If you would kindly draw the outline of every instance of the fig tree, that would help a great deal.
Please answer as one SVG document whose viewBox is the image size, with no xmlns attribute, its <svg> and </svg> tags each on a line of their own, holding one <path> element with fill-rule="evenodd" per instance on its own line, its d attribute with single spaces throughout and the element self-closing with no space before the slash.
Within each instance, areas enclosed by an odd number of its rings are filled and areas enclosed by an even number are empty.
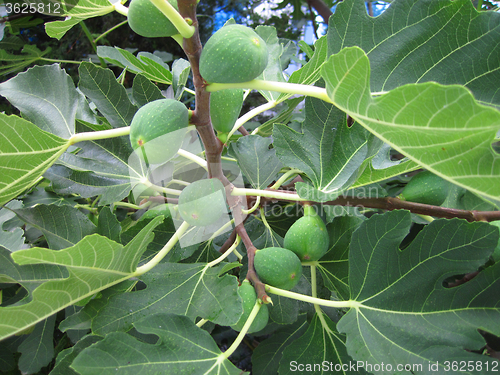
<svg viewBox="0 0 500 375">
<path fill-rule="evenodd" d="M 130 4 L 127 17 L 130 28 L 136 33 L 144 37 L 167 37 L 179 34 L 179 32 L 171 22 L 150 0 L 132 0 L 131 4 Z M 178 9 L 176 0 L 167 0 L 175 9 Z"/>
<path fill-rule="evenodd" d="M 220 133 L 229 133 L 232 129 L 237 120 L 242 108 L 244 92 L 242 89 L 227 89 L 211 93 L 210 98 L 210 109 L 211 121 L 214 128 L 216 130 Z"/>
<path fill-rule="evenodd" d="M 195 181 L 183 189 L 179 197 L 178 206 L 180 214 L 183 220 L 194 226 L 206 226 L 215 223 L 223 214 L 227 212 L 226 205 L 225 190 L 220 180 L 214 178 Z"/>
<path fill-rule="evenodd" d="M 243 327 L 249 316 L 255 304 L 257 299 L 257 295 L 255 290 L 253 286 L 245 279 L 242 284 L 238 289 L 238 293 L 242 299 L 243 303 L 243 314 L 235 325 L 230 327 L 239 332 Z M 269 314 L 267 305 L 262 304 L 260 309 L 250 327 L 247 333 L 257 332 L 265 328 L 268 322 L 269 318 Z"/>
<path fill-rule="evenodd" d="M 252 29 L 246 26 L 233 24 L 225 26 L 220 29 L 210 37 L 202 51 L 200 59 L 200 73 L 205 80 L 210 83 L 238 83 L 250 81 L 258 77 L 266 68 L 268 61 L 268 50 L 265 41 Z"/>
<path fill-rule="evenodd" d="M 445 200 L 447 198 L 448 192 L 452 184 L 429 171 L 423 171 L 412 177 L 401 193 L 400 198 L 407 201 L 425 204 L 440 206 Z"/>
<path fill-rule="evenodd" d="M 319 259 L 328 251 L 329 245 L 329 238 L 325 224 L 319 215 L 312 208 L 312 213 L 302 217 L 295 222 L 288 230 L 284 238 L 284 247 L 292 251 L 298 256 L 301 261 L 315 261 Z"/>
<path fill-rule="evenodd" d="M 186 133 L 189 122 L 188 111 L 184 104 L 173 99 L 159 99 L 146 104 L 137 111 L 132 120 L 130 127 L 130 140 L 132 147 L 137 153 L 139 157 L 150 163 L 156 164 L 163 163 L 170 159 L 176 154 L 180 147 Z"/>
<path fill-rule="evenodd" d="M 290 250 L 277 247 L 270 247 L 256 251 L 254 259 L 254 267 L 261 281 L 272 286 L 282 289 L 289 290 L 293 288 L 298 282 L 302 274 L 302 265 L 297 255 Z"/>
</svg>

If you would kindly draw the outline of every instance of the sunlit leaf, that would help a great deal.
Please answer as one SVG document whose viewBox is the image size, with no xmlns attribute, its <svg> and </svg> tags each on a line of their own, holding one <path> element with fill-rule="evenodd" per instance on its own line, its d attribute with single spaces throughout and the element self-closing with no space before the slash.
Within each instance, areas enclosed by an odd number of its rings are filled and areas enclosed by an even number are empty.
<svg viewBox="0 0 500 375">
<path fill-rule="evenodd" d="M 59 16 L 69 17 L 63 21 L 54 21 L 46 24 L 46 31 L 49 36 L 53 38 L 61 39 L 73 26 L 86 19 L 104 15 L 114 11 L 114 6 L 107 0 L 58 0 L 57 2 L 51 3 L 53 13 Z M 58 4 L 63 4 L 61 11 L 59 9 L 55 9 Z M 47 10 L 48 6 L 45 6 L 45 10 Z"/>
<path fill-rule="evenodd" d="M 69 272 L 69 277 L 62 280 L 51 280 L 42 284 L 32 292 L 32 302 L 19 306 L 0 307 L 0 340 L 19 332 L 43 320 L 57 312 L 108 287 L 119 283 L 131 277 L 142 254 L 152 237 L 152 229 L 160 223 L 162 218 L 158 217 L 147 226 L 125 247 L 97 234 L 86 237 L 75 246 L 61 250 L 56 251 L 43 248 L 34 248 L 15 252 L 11 255 L 19 265 L 34 264 L 40 264 L 65 266 Z"/>
<path fill-rule="evenodd" d="M 37 182 L 37 180 L 58 158 L 63 153 L 67 147 L 67 141 L 55 135 L 45 132 L 30 122 L 13 115 L 8 117 L 4 114 L 0 114 L 0 206 L 6 203 L 11 199 L 16 197 Z"/>
<path fill-rule="evenodd" d="M 363 49 L 369 57 L 372 74 L 369 81 L 372 91 L 388 91 L 405 84 L 433 81 L 443 84 L 462 84 L 469 88 L 477 99 L 489 103 L 500 104 L 500 96 L 497 83 L 500 77 L 500 48 L 496 42 L 500 37 L 500 14 L 496 12 L 477 12 L 470 0 L 458 0 L 422 1 L 418 0 L 396 1 L 378 17 L 374 18 L 368 16 L 364 2 L 360 0 L 341 1 L 329 21 L 328 36 L 328 54 L 336 54 L 344 47 L 357 46 Z"/>
<path fill-rule="evenodd" d="M 350 47 L 331 57 L 322 67 L 322 75 L 326 82 L 328 95 L 338 108 L 346 112 L 376 136 L 423 167 L 448 180 L 472 191 L 495 199 L 500 197 L 500 156 L 491 146 L 500 127 L 500 111 L 479 105 L 468 90 L 461 86 L 443 86 L 432 82 L 402 86 L 378 97 L 372 97 L 370 93 L 370 63 L 365 53 L 359 47 Z"/>
</svg>

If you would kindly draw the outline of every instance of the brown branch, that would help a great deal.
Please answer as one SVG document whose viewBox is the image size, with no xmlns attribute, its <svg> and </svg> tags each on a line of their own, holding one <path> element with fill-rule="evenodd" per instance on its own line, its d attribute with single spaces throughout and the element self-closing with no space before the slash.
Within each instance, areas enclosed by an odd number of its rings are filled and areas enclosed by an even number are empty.
<svg viewBox="0 0 500 375">
<path fill-rule="evenodd" d="M 246 136 L 251 134 L 242 126 L 238 128 L 239 131 L 242 135 Z"/>
<path fill-rule="evenodd" d="M 202 48 L 198 30 L 198 23 L 196 15 L 196 8 L 197 0 L 178 0 L 179 13 L 185 18 L 190 18 L 193 22 L 192 24 L 195 28 L 195 33 L 191 38 L 183 40 L 183 48 L 190 62 L 193 76 L 193 82 L 195 89 L 195 96 L 196 106 L 189 123 L 195 125 L 204 145 L 208 168 L 208 173 L 210 178 L 218 178 L 225 185 L 227 202 L 231 210 L 236 226 L 235 230 L 242 240 L 247 250 L 247 255 L 249 260 L 247 278 L 251 280 L 257 292 L 258 297 L 265 303 L 269 303 L 270 299 L 265 292 L 264 285 L 259 279 L 252 264 L 256 249 L 249 237 L 244 226 L 244 222 L 245 216 L 242 211 L 243 204 L 247 197 L 234 196 L 230 194 L 235 186 L 224 176 L 222 169 L 221 156 L 223 145 L 216 136 L 211 123 L 209 106 L 210 102 L 210 93 L 206 91 L 206 83 L 202 77 L 199 70 L 199 65 Z"/>
<path fill-rule="evenodd" d="M 406 209 L 413 213 L 418 214 L 444 218 L 460 218 L 465 219 L 470 222 L 477 221 L 491 221 L 500 220 L 500 211 L 487 211 L 465 210 L 442 207 L 406 201 L 391 197 L 381 198 L 364 198 L 342 197 L 330 202 L 323 203 L 329 205 L 336 205 L 356 207 L 378 208 L 387 210 Z"/>
<path fill-rule="evenodd" d="M 236 239 L 236 229 L 234 229 L 229 237 L 224 243 L 219 250 L 220 253 L 224 253 L 232 246 Z"/>
<path fill-rule="evenodd" d="M 184 17 L 191 19 L 195 28 L 195 32 L 190 39 L 183 38 L 183 49 L 187 56 L 190 63 L 193 77 L 193 83 L 195 90 L 195 109 L 190 120 L 191 124 L 195 125 L 204 146 L 208 167 L 209 178 L 215 177 L 221 179 L 223 176 L 221 160 L 222 143 L 216 137 L 211 123 L 209 107 L 209 103 L 210 93 L 205 90 L 206 84 L 201 75 L 199 69 L 199 65 L 202 47 L 199 35 L 198 23 L 196 15 L 197 0 L 178 0 L 179 13 Z"/>
<path fill-rule="evenodd" d="M 335 205 L 351 207 L 359 207 L 380 209 L 389 210 L 406 209 L 413 213 L 418 214 L 442 218 L 460 218 L 465 219 L 470 222 L 479 221 L 484 221 L 488 222 L 500 220 L 500 211 L 484 211 L 456 209 L 438 206 L 424 204 L 406 201 L 393 197 L 375 198 L 340 197 L 334 200 L 320 203 L 326 205 Z M 261 206 L 271 202 L 284 201 L 294 202 L 293 197 L 289 200 L 285 199 L 280 199 L 265 197 L 261 197 Z M 291 194 L 296 194 L 295 190 L 279 190 L 267 189 L 265 190 Z M 314 204 L 319 202 L 310 202 Z"/>
</svg>

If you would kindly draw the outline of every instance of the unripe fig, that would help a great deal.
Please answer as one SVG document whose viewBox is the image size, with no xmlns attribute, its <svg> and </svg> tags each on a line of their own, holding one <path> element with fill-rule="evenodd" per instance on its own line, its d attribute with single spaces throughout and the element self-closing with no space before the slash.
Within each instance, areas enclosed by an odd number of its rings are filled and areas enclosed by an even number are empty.
<svg viewBox="0 0 500 375">
<path fill-rule="evenodd" d="M 232 129 L 237 120 L 242 108 L 244 92 L 242 89 L 228 89 L 214 92 L 210 96 L 210 109 L 211 121 L 214 129 L 221 133 L 229 133 Z"/>
<path fill-rule="evenodd" d="M 179 34 L 179 32 L 171 22 L 150 0 L 132 0 L 131 4 L 130 4 L 127 17 L 130 28 L 136 33 L 144 37 L 167 37 Z M 178 9 L 176 0 L 168 0 L 171 5 L 176 9 Z"/>
<path fill-rule="evenodd" d="M 238 289 L 238 293 L 243 301 L 243 314 L 235 325 L 230 327 L 239 332 L 243 327 L 249 316 L 255 304 L 257 299 L 257 295 L 255 290 L 253 286 L 245 279 L 242 284 Z M 250 327 L 247 333 L 257 332 L 265 328 L 268 322 L 269 318 L 269 314 L 267 305 L 262 304 L 260 309 Z"/>
<path fill-rule="evenodd" d="M 447 197 L 449 189 L 452 185 L 451 183 L 445 180 L 429 171 L 423 171 L 412 177 L 401 193 L 400 198 L 404 200 L 419 203 L 440 206 L 444 202 Z"/>
<path fill-rule="evenodd" d="M 282 289 L 289 290 L 293 288 L 298 282 L 302 275 L 302 266 L 298 257 L 291 251 L 287 249 L 276 247 L 271 247 L 256 251 L 254 259 L 254 267 L 261 281 L 272 286 Z"/>
<path fill-rule="evenodd" d="M 215 223 L 223 214 L 227 212 L 224 186 L 223 186 L 219 179 L 214 178 L 195 181 L 183 189 L 179 197 L 178 206 L 180 214 L 183 220 L 194 226 L 206 226 Z"/>
<path fill-rule="evenodd" d="M 200 59 L 200 73 L 205 80 L 210 83 L 239 83 L 249 81 L 258 77 L 266 68 L 268 61 L 268 52 L 266 43 L 254 30 L 246 26 L 233 24 L 225 26 L 218 30 L 207 42 L 202 51 Z"/>
<path fill-rule="evenodd" d="M 284 238 L 284 247 L 292 251 L 298 256 L 301 261 L 315 261 L 321 258 L 329 249 L 329 238 L 326 227 L 322 219 L 313 209 L 311 215 L 301 217 L 288 230 Z"/>
<path fill-rule="evenodd" d="M 156 164 L 163 163 L 172 158 L 180 148 L 189 124 L 187 108 L 181 102 L 171 99 L 158 99 L 143 106 L 137 111 L 132 120 L 130 127 L 130 139 L 133 149 L 137 151 L 138 156 L 150 163 Z"/>
</svg>

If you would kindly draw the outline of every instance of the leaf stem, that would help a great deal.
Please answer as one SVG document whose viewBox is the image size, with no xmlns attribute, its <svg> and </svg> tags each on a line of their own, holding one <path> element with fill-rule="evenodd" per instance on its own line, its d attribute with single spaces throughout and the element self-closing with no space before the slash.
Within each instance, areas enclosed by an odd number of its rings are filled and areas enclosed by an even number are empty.
<svg viewBox="0 0 500 375">
<path fill-rule="evenodd" d="M 239 118 L 238 119 L 232 129 L 228 134 L 228 139 L 242 126 L 251 119 L 257 115 L 270 109 L 275 107 L 278 103 L 275 101 L 270 101 L 268 102 L 263 104 L 259 106 L 254 108 Z"/>
<path fill-rule="evenodd" d="M 261 198 L 260 196 L 257 196 L 255 203 L 253 207 L 247 210 L 243 209 L 242 208 L 242 213 L 246 215 L 250 214 L 256 210 L 259 207 Z"/>
<path fill-rule="evenodd" d="M 313 298 L 317 298 L 317 282 L 316 265 L 311 263 L 310 267 L 311 285 L 311 294 Z M 314 308 L 316 312 L 322 321 L 323 323 L 322 314 L 323 314 L 319 304 L 313 303 Z"/>
<path fill-rule="evenodd" d="M 271 232 L 272 232 L 272 230 L 265 216 L 265 213 L 264 208 L 260 208 L 260 215 L 262 222 L 267 229 L 268 230 Z"/>
<path fill-rule="evenodd" d="M 224 252 L 221 256 L 207 264 L 207 267 L 212 267 L 220 263 L 221 262 L 231 254 L 236 248 L 239 244 L 241 240 L 241 238 L 237 235 L 235 240 L 234 242 L 229 249 Z"/>
<path fill-rule="evenodd" d="M 200 328 L 201 327 L 210 320 L 204 319 L 200 319 L 201 320 L 196 323 L 196 326 Z"/>
<path fill-rule="evenodd" d="M 264 190 L 256 189 L 242 188 L 234 187 L 231 194 L 237 196 L 248 196 L 246 195 L 257 196 L 278 199 L 290 201 L 308 201 L 307 199 L 301 198 L 294 192 L 288 193 L 277 191 Z"/>
<path fill-rule="evenodd" d="M 120 207 L 124 207 L 138 210 L 146 208 L 152 204 L 151 200 L 141 205 L 137 205 L 130 203 L 124 202 L 118 201 L 120 202 L 115 202 L 112 204 L 116 207 L 118 206 Z"/>
<path fill-rule="evenodd" d="M 130 127 L 126 126 L 128 127 L 123 127 L 101 131 L 89 132 L 78 133 L 69 138 L 69 146 L 79 142 L 96 140 L 112 138 L 122 136 L 128 135 L 130 132 Z"/>
<path fill-rule="evenodd" d="M 191 38 L 195 31 L 195 27 L 189 24 L 171 4 L 166 0 L 149 0 L 172 22 L 172 23 L 177 29 L 180 35 L 184 38 Z"/>
<path fill-rule="evenodd" d="M 227 84 L 217 83 L 211 83 L 205 88 L 209 92 L 219 91 L 224 89 L 237 88 L 251 89 L 272 91 L 291 94 L 304 95 L 320 99 L 329 103 L 333 103 L 331 99 L 328 96 L 325 88 L 317 87 L 318 86 L 282 82 L 259 80 L 253 80 L 248 82 L 238 83 L 231 83 Z"/>
<path fill-rule="evenodd" d="M 82 63 L 83 61 L 64 60 L 58 59 L 53 59 L 41 57 L 37 59 L 42 61 L 59 63 L 74 64 L 78 64 L 78 65 Z"/>
<path fill-rule="evenodd" d="M 179 227 L 174 234 L 165 245 L 150 261 L 143 265 L 137 268 L 135 272 L 133 272 L 132 277 L 137 277 L 149 271 L 157 265 L 168 253 L 172 249 L 189 227 L 189 225 L 187 222 L 183 222 Z"/>
<path fill-rule="evenodd" d="M 179 149 L 177 153 L 185 158 L 190 160 L 199 165 L 203 168 L 208 171 L 208 168 L 206 160 L 190 152 L 183 149 Z"/>
<path fill-rule="evenodd" d="M 260 300 L 257 300 L 248 318 L 240 332 L 235 340 L 229 348 L 219 357 L 218 361 L 220 361 L 229 358 L 239 346 L 246 334 L 258 313 L 261 307 L 262 303 Z"/>
<path fill-rule="evenodd" d="M 173 189 L 168 188 L 155 185 L 148 180 L 144 179 L 140 182 L 149 188 L 161 193 L 169 194 L 177 196 L 180 196 L 181 192 L 181 190 Z"/>
<path fill-rule="evenodd" d="M 128 20 L 125 20 L 120 23 L 112 27 L 100 35 L 95 39 L 94 40 L 95 43 L 97 43 L 97 41 L 104 37 L 111 32 L 124 25 L 128 23 Z M 128 13 L 128 9 L 127 7 L 127 11 Z"/>
<path fill-rule="evenodd" d="M 125 16 L 128 16 L 128 8 L 123 5 L 120 1 L 116 1 L 118 2 L 113 3 L 113 8 L 114 6 L 115 11 Z M 127 22 L 126 20 L 125 22 Z"/>
<path fill-rule="evenodd" d="M 356 308 L 362 305 L 359 302 L 350 300 L 348 301 L 338 301 L 326 300 L 293 292 L 273 287 L 266 284 L 266 292 L 301 301 L 319 305 L 332 307 L 337 308 Z"/>
<path fill-rule="evenodd" d="M 95 42 L 88 28 L 83 20 L 79 22 L 79 23 L 88 39 L 90 43 L 95 54 L 97 55 L 97 47 Z M 107 65 L 104 59 L 98 56 L 99 59 L 102 67 L 106 69 Z"/>
<path fill-rule="evenodd" d="M 292 168 L 281 176 L 276 182 L 276 183 L 271 186 L 270 189 L 274 189 L 274 190 L 278 189 L 281 185 L 293 176 L 299 174 L 303 172 L 301 170 L 295 169 Z"/>
</svg>

